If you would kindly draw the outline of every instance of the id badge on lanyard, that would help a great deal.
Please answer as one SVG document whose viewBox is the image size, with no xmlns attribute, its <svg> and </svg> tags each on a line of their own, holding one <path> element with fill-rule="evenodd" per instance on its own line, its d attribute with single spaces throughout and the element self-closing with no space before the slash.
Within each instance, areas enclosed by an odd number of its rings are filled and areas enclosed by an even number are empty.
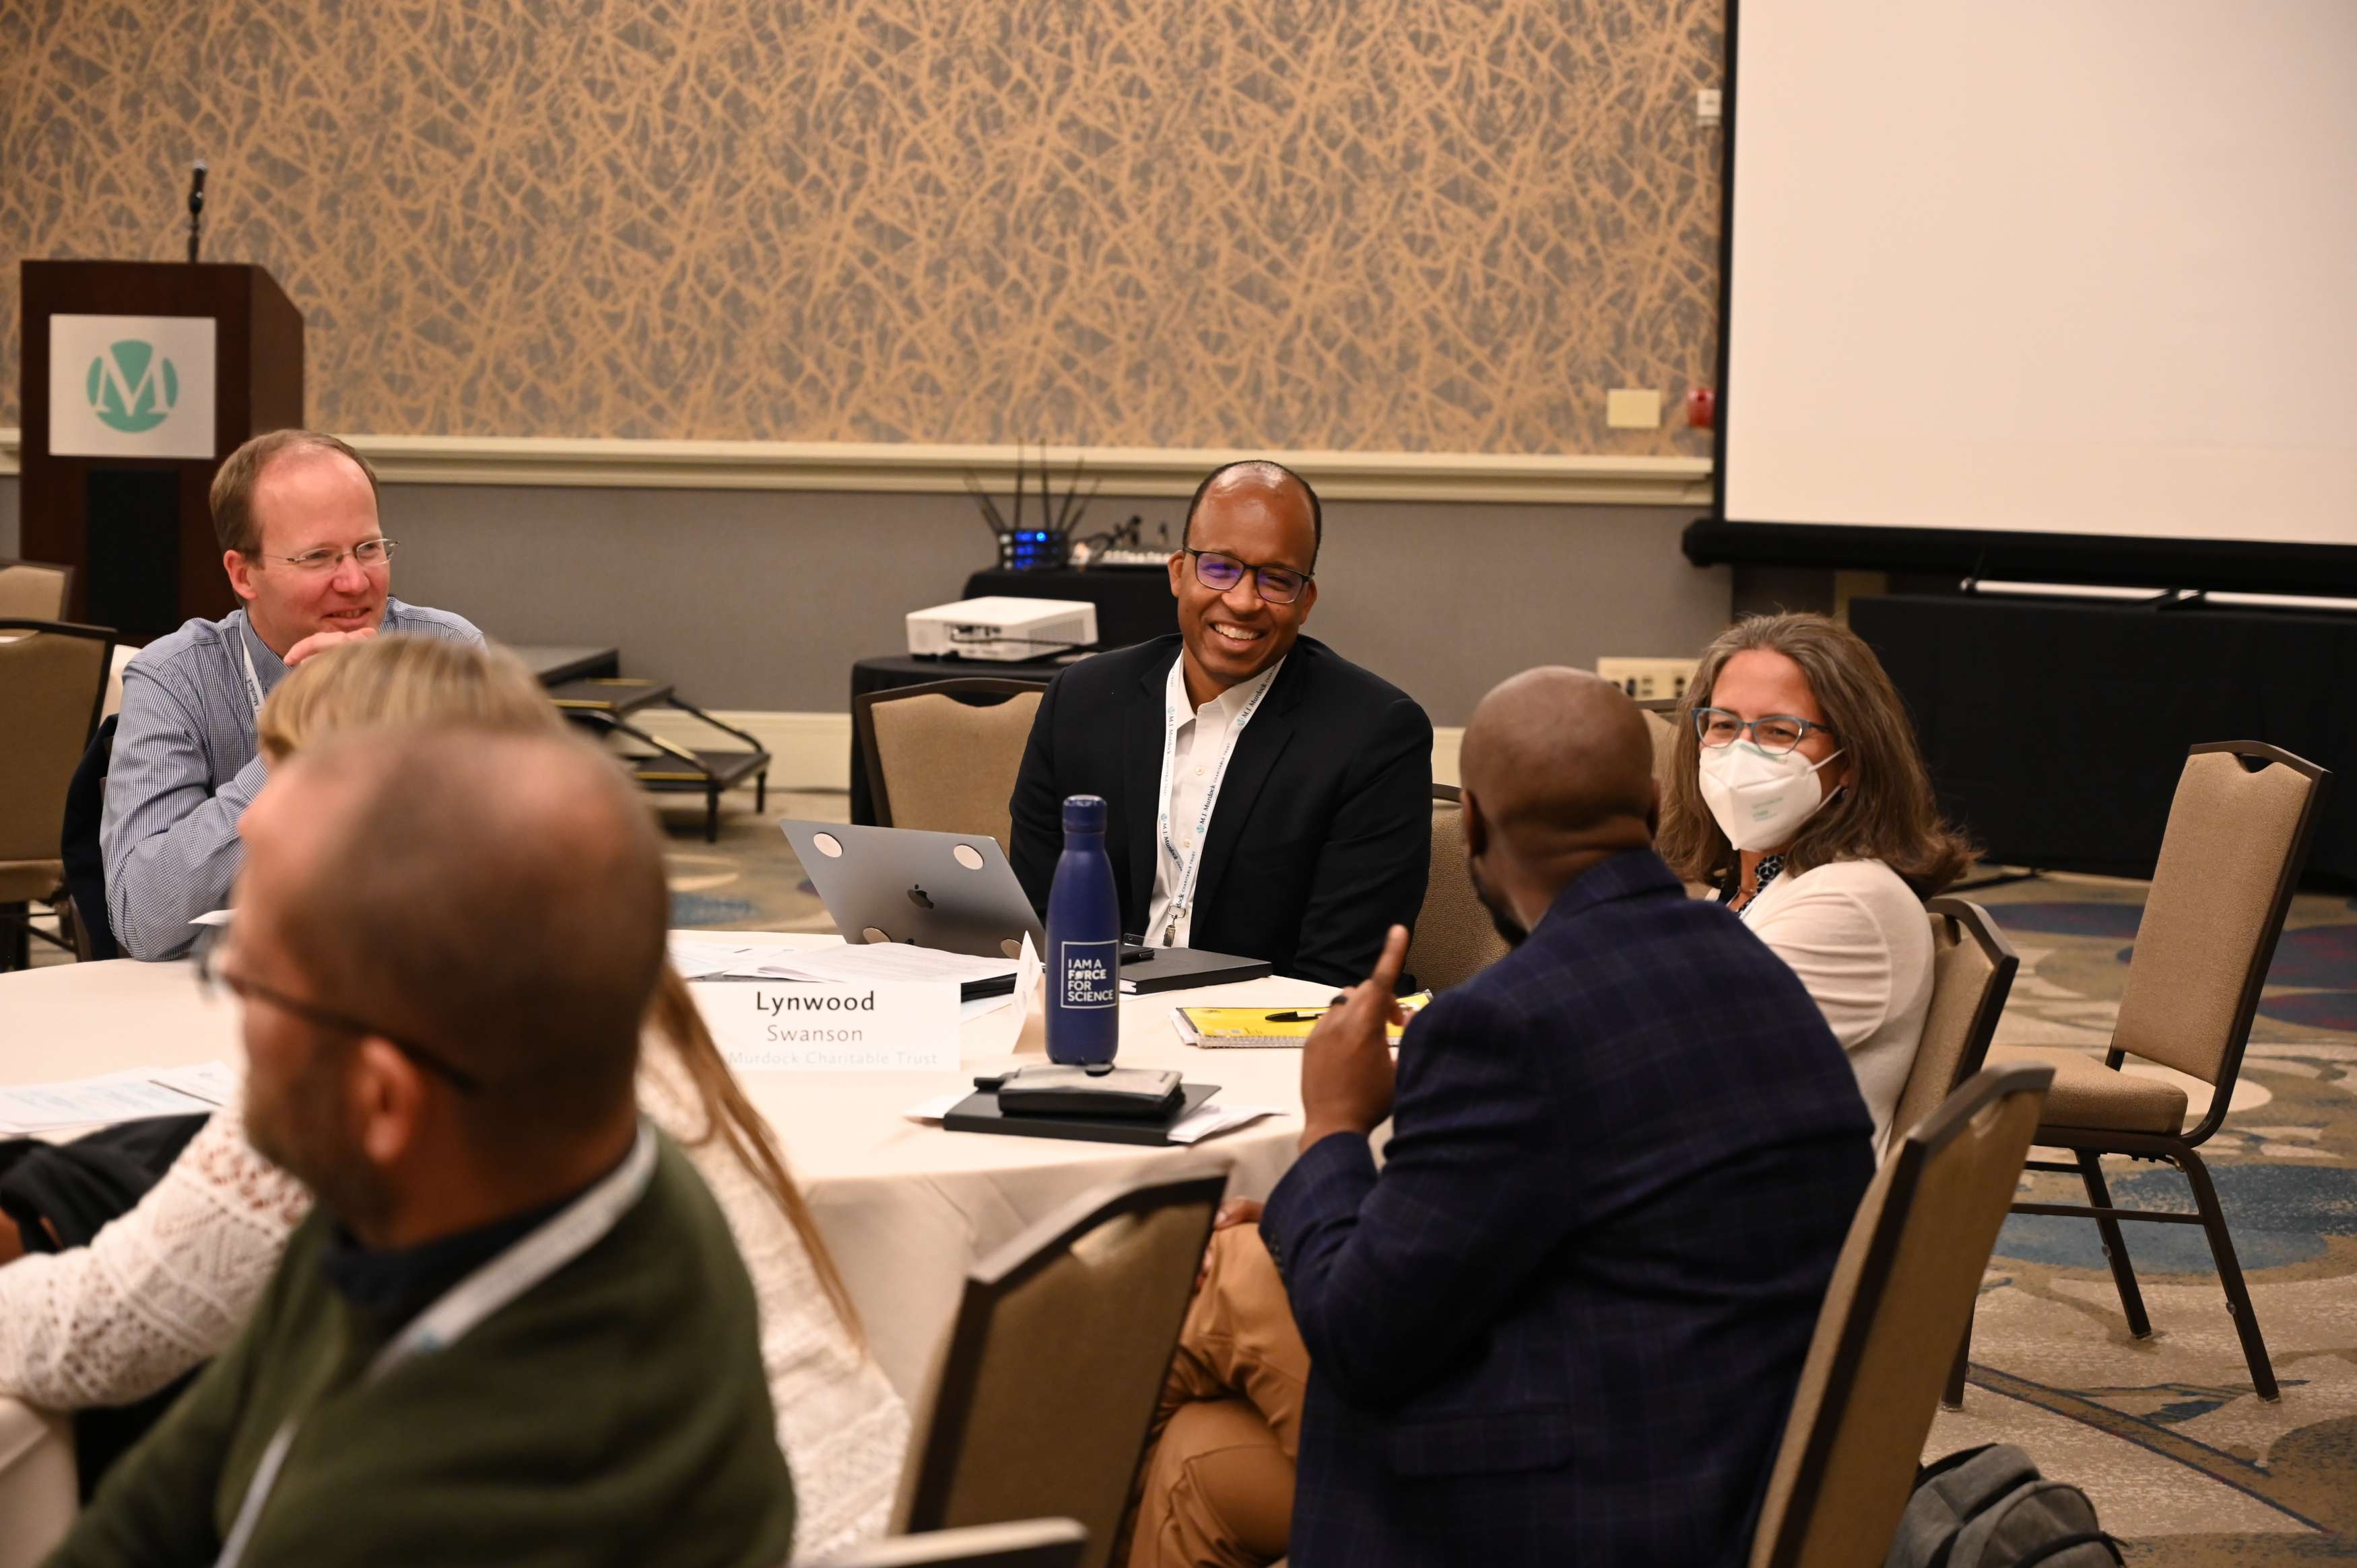
<svg viewBox="0 0 2357 1568">
<path fill-rule="evenodd" d="M 264 702 L 264 697 L 252 657 L 248 639 L 251 631 L 241 628 L 238 639 L 242 664 L 242 677 L 253 711 L 257 719 Z"/>
<path fill-rule="evenodd" d="M 1161 945 L 1175 946 L 1177 925 L 1189 915 L 1209 827 L 1225 774 L 1246 726 L 1272 687 L 1282 661 L 1256 678 L 1258 686 L 1230 725 L 1224 748 L 1213 770 L 1195 818 L 1191 846 L 1183 857 L 1174 839 L 1170 805 L 1175 781 L 1176 736 L 1181 721 L 1178 704 L 1166 698 L 1166 734 L 1160 778 L 1158 823 L 1160 848 L 1172 867 L 1171 897 L 1165 917 Z M 1182 673 L 1180 700 L 1185 701 Z"/>
<path fill-rule="evenodd" d="M 362 1376 L 371 1384 L 405 1361 L 449 1348 L 479 1323 L 551 1275 L 601 1240 L 639 1200 L 651 1182 L 658 1153 L 654 1136 L 642 1121 L 633 1147 L 622 1165 L 556 1215 L 464 1279 L 416 1316 L 376 1355 Z M 299 1417 L 290 1416 L 278 1429 L 257 1466 L 214 1568 L 236 1568 L 250 1543 L 264 1506 L 275 1485 L 299 1425 Z"/>
</svg>

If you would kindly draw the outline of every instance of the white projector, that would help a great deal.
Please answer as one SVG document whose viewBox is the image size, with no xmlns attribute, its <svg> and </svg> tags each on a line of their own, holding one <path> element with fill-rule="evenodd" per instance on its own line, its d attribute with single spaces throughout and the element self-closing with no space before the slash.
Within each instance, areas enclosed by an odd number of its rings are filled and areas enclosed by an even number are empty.
<svg viewBox="0 0 2357 1568">
<path fill-rule="evenodd" d="M 1004 596 L 993 596 L 960 601 L 909 613 L 906 618 L 909 650 L 913 657 L 953 655 L 973 660 L 1017 661 L 1046 657 L 1097 641 L 1096 607 L 1084 601 Z"/>
</svg>

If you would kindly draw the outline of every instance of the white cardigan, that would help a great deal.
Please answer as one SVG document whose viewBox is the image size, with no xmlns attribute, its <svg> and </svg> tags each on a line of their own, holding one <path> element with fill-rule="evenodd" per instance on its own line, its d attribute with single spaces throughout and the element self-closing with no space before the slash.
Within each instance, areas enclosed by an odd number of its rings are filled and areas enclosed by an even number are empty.
<svg viewBox="0 0 2357 1568">
<path fill-rule="evenodd" d="M 131 1402 L 153 1392 L 230 1344 L 255 1307 L 293 1229 L 311 1207 L 308 1191 L 254 1151 L 243 1134 L 241 1107 L 235 1100 L 214 1114 L 135 1209 L 103 1228 L 90 1246 L 55 1254 L 31 1254 L 0 1269 L 0 1392 L 60 1410 Z M 708 1132 L 700 1100 L 674 1049 L 651 1038 L 641 1055 L 638 1098 L 650 1119 L 680 1144 L 716 1198 L 740 1251 L 758 1299 L 762 1359 L 796 1496 L 795 1556 L 819 1556 L 882 1536 L 887 1527 L 909 1438 L 909 1414 L 879 1366 L 853 1341 L 826 1299 L 801 1240 L 757 1175 Z"/>
<path fill-rule="evenodd" d="M 1784 873 L 1738 913 L 1745 922 L 1800 978 L 1846 1051 L 1874 1122 L 1873 1143 L 1878 1159 L 1886 1151 L 1890 1123 L 1921 1042 L 1932 992 L 1933 947 L 1923 904 L 1893 870 L 1878 859 L 1831 863 L 1801 874 Z"/>
</svg>

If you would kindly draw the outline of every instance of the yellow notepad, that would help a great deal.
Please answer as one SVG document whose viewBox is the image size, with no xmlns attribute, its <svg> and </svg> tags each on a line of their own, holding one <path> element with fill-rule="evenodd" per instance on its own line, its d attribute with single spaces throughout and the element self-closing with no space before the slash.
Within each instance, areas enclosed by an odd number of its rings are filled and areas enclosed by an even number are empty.
<svg viewBox="0 0 2357 1568">
<path fill-rule="evenodd" d="M 1272 1007 L 1221 1006 L 1174 1007 L 1172 1014 L 1174 1026 L 1184 1043 L 1208 1047 L 1298 1047 L 1328 1008 L 1324 1006 Z M 1400 1004 L 1411 1017 L 1432 1000 L 1428 991 L 1399 998 Z M 1394 1044 L 1402 1037 L 1403 1026 L 1389 1026 L 1387 1036 Z"/>
</svg>

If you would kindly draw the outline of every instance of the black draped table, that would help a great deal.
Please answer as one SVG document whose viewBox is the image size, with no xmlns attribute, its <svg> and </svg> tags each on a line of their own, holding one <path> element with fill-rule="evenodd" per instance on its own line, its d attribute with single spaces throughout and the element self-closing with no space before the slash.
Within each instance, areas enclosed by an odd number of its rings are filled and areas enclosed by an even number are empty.
<svg viewBox="0 0 2357 1568">
<path fill-rule="evenodd" d="M 2357 615 L 2190 605 L 2175 607 L 2029 597 L 1910 595 L 1853 599 L 1849 624 L 1877 650 L 1914 718 L 1943 811 L 1970 829 L 1995 862 L 2140 877 L 2150 875 L 2188 746 L 2207 740 L 2255 739 L 2289 750 L 2334 771 L 2307 867 L 2309 876 L 2345 885 L 2357 877 Z"/>
</svg>

